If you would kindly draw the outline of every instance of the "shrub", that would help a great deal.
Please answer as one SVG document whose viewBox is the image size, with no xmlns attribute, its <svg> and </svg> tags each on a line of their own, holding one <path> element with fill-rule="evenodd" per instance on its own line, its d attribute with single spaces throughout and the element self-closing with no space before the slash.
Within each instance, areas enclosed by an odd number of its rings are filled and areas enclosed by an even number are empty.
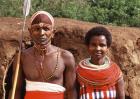
<svg viewBox="0 0 140 99">
<path fill-rule="evenodd" d="M 69 18 L 86 21 L 95 22 L 103 24 L 109 24 L 122 25 L 135 26 L 139 27 L 140 25 L 140 0 L 32 0 L 32 7 L 30 13 L 30 15 L 35 12 L 39 10 L 45 10 L 49 12 L 55 17 L 62 17 Z M 1 0 L 0 5 L 0 16 L 4 16 L 21 17 L 23 16 L 22 9 L 22 4 L 23 0 Z"/>
</svg>

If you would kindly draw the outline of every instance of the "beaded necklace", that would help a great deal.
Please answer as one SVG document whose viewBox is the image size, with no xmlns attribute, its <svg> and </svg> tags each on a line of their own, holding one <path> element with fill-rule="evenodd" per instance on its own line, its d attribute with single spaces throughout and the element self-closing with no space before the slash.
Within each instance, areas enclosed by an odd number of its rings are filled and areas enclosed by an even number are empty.
<svg viewBox="0 0 140 99">
<path fill-rule="evenodd" d="M 37 71 L 37 70 L 40 76 L 42 77 L 44 82 L 47 82 L 49 79 L 51 79 L 52 77 L 54 77 L 54 74 L 56 72 L 56 70 L 58 70 L 59 47 L 57 50 L 56 64 L 54 69 L 53 72 L 49 76 L 46 76 L 47 73 L 44 73 L 45 71 L 43 67 L 43 62 L 46 54 L 47 55 L 46 51 L 47 52 L 46 49 L 41 50 L 41 52 L 43 52 L 43 54 L 40 55 L 42 57 L 40 58 L 41 60 L 39 61 L 39 66 L 35 66 Z M 35 52 L 36 49 L 36 47 L 34 47 L 34 52 Z M 35 53 L 34 53 L 35 54 Z M 44 54 L 45 53 L 45 54 Z"/>
</svg>

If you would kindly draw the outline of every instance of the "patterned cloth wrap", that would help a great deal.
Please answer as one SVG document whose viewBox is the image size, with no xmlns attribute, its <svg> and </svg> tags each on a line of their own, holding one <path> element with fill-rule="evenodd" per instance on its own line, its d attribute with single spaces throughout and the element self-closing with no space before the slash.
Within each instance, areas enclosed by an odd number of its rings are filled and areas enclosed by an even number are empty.
<svg viewBox="0 0 140 99">
<path fill-rule="evenodd" d="M 26 91 L 25 98 L 23 99 L 64 99 L 64 94 L 65 88 L 62 86 L 55 84 L 42 82 L 38 82 L 30 81 L 26 80 Z"/>
<path fill-rule="evenodd" d="M 110 62 L 109 58 L 107 57 L 105 58 L 105 62 L 104 64 L 99 66 L 100 65 L 95 65 L 91 63 L 90 62 L 90 58 L 85 59 L 81 61 L 77 67 L 77 75 L 78 81 L 80 84 L 80 99 L 115 99 L 116 97 L 116 90 L 115 85 L 120 78 L 122 77 L 122 73 L 118 65 L 113 62 Z"/>
</svg>

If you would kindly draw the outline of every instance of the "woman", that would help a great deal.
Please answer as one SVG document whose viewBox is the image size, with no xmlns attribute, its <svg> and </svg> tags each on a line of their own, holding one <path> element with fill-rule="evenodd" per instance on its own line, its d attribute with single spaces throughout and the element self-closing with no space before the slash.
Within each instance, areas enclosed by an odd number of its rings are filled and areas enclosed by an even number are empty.
<svg viewBox="0 0 140 99">
<path fill-rule="evenodd" d="M 118 65 L 112 61 L 110 59 L 106 54 L 112 42 L 112 38 L 111 34 L 106 28 L 102 27 L 97 27 L 93 28 L 86 33 L 85 39 L 85 43 L 88 51 L 90 55 L 90 58 L 85 59 L 79 62 L 79 64 L 77 68 L 77 74 L 78 82 L 80 86 L 80 92 L 79 90 L 80 98 L 81 99 L 124 99 L 125 96 L 124 91 L 124 85 L 123 76 L 121 71 Z"/>
</svg>

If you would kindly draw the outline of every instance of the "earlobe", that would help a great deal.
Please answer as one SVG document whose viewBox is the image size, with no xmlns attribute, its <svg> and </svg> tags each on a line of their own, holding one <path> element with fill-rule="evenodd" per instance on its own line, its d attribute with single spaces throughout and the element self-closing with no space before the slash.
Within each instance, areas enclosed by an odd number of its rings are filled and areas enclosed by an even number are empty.
<svg viewBox="0 0 140 99">
<path fill-rule="evenodd" d="M 54 35 L 56 33 L 56 29 L 53 29 L 52 32 Z"/>
<path fill-rule="evenodd" d="M 52 35 L 52 38 L 54 38 L 54 32 Z"/>
<path fill-rule="evenodd" d="M 55 28 L 53 31 L 52 29 L 52 37 L 53 39 L 56 32 Z"/>
</svg>

